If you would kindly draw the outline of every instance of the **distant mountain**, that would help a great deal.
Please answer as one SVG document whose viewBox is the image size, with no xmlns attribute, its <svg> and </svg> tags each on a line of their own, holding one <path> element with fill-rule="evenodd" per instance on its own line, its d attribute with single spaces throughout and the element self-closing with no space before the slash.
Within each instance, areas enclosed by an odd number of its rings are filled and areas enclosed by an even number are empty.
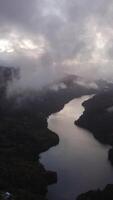
<svg viewBox="0 0 113 200">
<path fill-rule="evenodd" d="M 19 79 L 20 77 L 20 72 L 19 68 L 9 67 L 0 66 L 0 96 L 1 96 L 5 95 L 6 89 L 8 85 L 9 82 L 13 81 L 13 79 Z"/>
</svg>

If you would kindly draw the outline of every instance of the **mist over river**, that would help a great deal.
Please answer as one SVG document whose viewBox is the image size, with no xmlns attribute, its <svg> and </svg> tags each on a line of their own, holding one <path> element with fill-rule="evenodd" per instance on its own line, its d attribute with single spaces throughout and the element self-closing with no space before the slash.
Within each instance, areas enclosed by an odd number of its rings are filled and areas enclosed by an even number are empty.
<svg viewBox="0 0 113 200">
<path fill-rule="evenodd" d="M 108 160 L 108 150 L 110 147 L 101 144 L 94 138 L 92 134 L 85 130 L 74 125 L 74 121 L 78 119 L 82 114 L 84 110 L 82 103 L 93 96 L 82 96 L 82 97 L 74 99 L 64 106 L 64 108 L 59 112 L 51 115 L 48 119 L 48 128 L 54 132 L 59 135 L 60 141 L 58 145 L 41 154 L 41 161 L 44 165 L 46 169 L 56 171 L 58 176 L 58 180 L 57 184 L 49 186 L 48 191 L 48 200 L 74 200 L 79 194 L 87 191 L 93 189 L 102 188 L 109 183 L 113 183 L 113 169 Z"/>
</svg>

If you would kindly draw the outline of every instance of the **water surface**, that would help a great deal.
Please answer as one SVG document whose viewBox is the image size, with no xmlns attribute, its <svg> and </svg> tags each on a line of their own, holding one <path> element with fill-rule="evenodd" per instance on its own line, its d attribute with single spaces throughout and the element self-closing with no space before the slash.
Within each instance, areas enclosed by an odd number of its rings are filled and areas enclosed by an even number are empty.
<svg viewBox="0 0 113 200">
<path fill-rule="evenodd" d="M 46 169 L 56 171 L 58 176 L 58 180 L 57 184 L 49 186 L 48 199 L 51 200 L 75 200 L 75 197 L 79 194 L 87 191 L 91 189 L 97 189 L 98 187 L 102 188 L 109 183 L 113 183 L 113 169 L 107 159 L 108 155 L 108 151 L 109 147 L 101 144 L 93 137 L 91 133 L 85 130 L 74 125 L 74 121 L 78 119 L 82 114 L 84 110 L 83 106 L 81 104 L 92 96 L 82 96 L 84 97 L 77 98 L 71 101 L 67 104 L 64 107 L 60 112 L 51 115 L 48 119 L 48 128 L 59 135 L 60 141 L 59 145 L 56 146 L 41 155 L 41 161 L 44 165 Z"/>
</svg>

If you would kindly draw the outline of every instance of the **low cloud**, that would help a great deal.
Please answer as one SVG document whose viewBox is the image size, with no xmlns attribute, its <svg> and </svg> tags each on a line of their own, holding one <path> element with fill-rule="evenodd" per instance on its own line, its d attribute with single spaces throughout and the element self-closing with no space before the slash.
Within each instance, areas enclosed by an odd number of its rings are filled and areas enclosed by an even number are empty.
<svg viewBox="0 0 113 200">
<path fill-rule="evenodd" d="M 77 74 L 86 78 L 87 79 L 98 79 L 100 78 L 112 80 L 113 72 L 113 29 L 112 25 L 113 13 L 113 0 L 102 0 L 98 1 L 84 0 L 69 0 L 42 0 L 44 1 L 36 0 L 33 1 L 29 0 L 0 0 L 0 64 L 3 65 L 16 66 L 21 68 L 21 77 L 20 81 L 14 83 L 13 87 L 24 88 L 39 88 L 67 74 Z"/>
</svg>

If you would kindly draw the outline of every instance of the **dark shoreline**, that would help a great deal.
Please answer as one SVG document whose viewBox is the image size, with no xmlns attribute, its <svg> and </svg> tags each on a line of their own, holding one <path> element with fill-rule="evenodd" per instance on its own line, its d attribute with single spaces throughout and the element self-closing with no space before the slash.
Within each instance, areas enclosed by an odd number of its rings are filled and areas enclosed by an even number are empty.
<svg viewBox="0 0 113 200">
<path fill-rule="evenodd" d="M 83 103 L 85 110 L 82 116 L 76 121 L 75 120 L 75 124 L 88 130 L 91 131 L 94 136 L 97 140 L 103 144 L 113 146 L 113 122 L 112 124 L 113 116 L 113 111 L 108 111 L 113 105 L 113 89 L 110 90 L 106 91 L 105 91 L 98 94 L 89 100 Z"/>
<path fill-rule="evenodd" d="M 97 140 L 101 143 L 106 145 L 110 145 L 111 147 L 108 153 L 108 159 L 113 167 L 113 112 L 112 108 L 113 104 L 113 88 L 112 88 L 108 90 L 95 95 L 94 97 L 83 103 L 85 110 L 82 116 L 76 121 L 75 122 L 76 125 L 82 128 L 84 128 L 90 131 Z M 88 200 L 86 199 L 93 200 L 112 200 L 113 198 L 113 184 L 109 185 L 107 185 L 105 189 L 101 190 L 98 189 L 97 191 L 90 191 L 81 195 L 76 199 L 79 200 Z"/>
<path fill-rule="evenodd" d="M 57 176 L 56 172 L 46 171 L 44 167 L 40 162 L 40 153 L 47 151 L 51 147 L 56 145 L 59 143 L 59 139 L 57 135 L 48 130 L 47 125 L 47 119 L 50 114 L 60 111 L 64 105 L 74 98 L 79 97 L 84 95 L 88 95 L 92 94 L 95 90 L 91 89 L 87 89 L 83 87 L 73 83 L 65 79 L 66 89 L 61 89 L 57 91 L 54 91 L 47 89 L 40 93 L 35 91 L 26 91 L 24 94 L 14 95 L 9 98 L 8 99 L 6 94 L 7 88 L 7 83 L 3 80 L 4 87 L 0 88 L 0 114 L 0 154 L 0 199 L 4 200 L 3 195 L 7 192 L 11 193 L 14 200 L 26 199 L 29 200 L 46 200 L 47 186 L 57 181 Z M 5 81 L 11 79 L 11 74 L 9 74 L 9 77 L 5 77 Z"/>
<path fill-rule="evenodd" d="M 98 189 L 94 191 L 89 191 L 80 195 L 75 199 L 77 200 L 112 200 L 113 198 L 113 185 L 112 184 L 108 184 L 103 190 Z"/>
<path fill-rule="evenodd" d="M 77 77 L 68 77 L 60 82 L 65 84 L 67 88 L 56 91 L 47 88 L 40 92 L 27 90 L 19 94 L 14 95 L 7 99 L 7 87 L 10 81 L 12 81 L 13 77 L 16 73 L 16 78 L 19 78 L 18 74 L 18 70 L 13 70 L 13 68 L 4 68 L 6 69 L 0 67 L 0 123 L 0 188 L 0 199 L 5 200 L 6 191 L 7 192 L 11 193 L 12 197 L 10 197 L 10 200 L 37 200 L 46 200 L 47 188 L 49 184 L 57 183 L 57 176 L 56 172 L 49 171 L 48 172 L 40 162 L 40 154 L 45 151 L 59 143 L 59 139 L 57 135 L 49 130 L 48 131 L 47 124 L 47 117 L 53 113 L 60 111 L 63 108 L 65 104 L 72 100 L 72 99 L 80 97 L 84 95 L 89 95 L 97 93 L 96 97 L 97 96 L 101 95 L 100 91 L 103 90 L 103 82 L 100 82 L 99 90 L 89 89 L 74 83 L 73 80 Z M 87 101 L 82 104 L 86 107 Z M 87 115 L 84 116 L 86 117 L 90 114 L 89 109 Z M 112 151 L 110 151 L 110 157 L 112 157 Z M 111 190 L 112 186 L 106 188 Z M 88 128 L 85 123 L 84 128 Z M 86 196 L 81 199 L 86 200 Z M 82 117 L 78 121 L 84 118 Z M 89 195 L 88 199 L 89 198 L 92 200 Z"/>
</svg>

